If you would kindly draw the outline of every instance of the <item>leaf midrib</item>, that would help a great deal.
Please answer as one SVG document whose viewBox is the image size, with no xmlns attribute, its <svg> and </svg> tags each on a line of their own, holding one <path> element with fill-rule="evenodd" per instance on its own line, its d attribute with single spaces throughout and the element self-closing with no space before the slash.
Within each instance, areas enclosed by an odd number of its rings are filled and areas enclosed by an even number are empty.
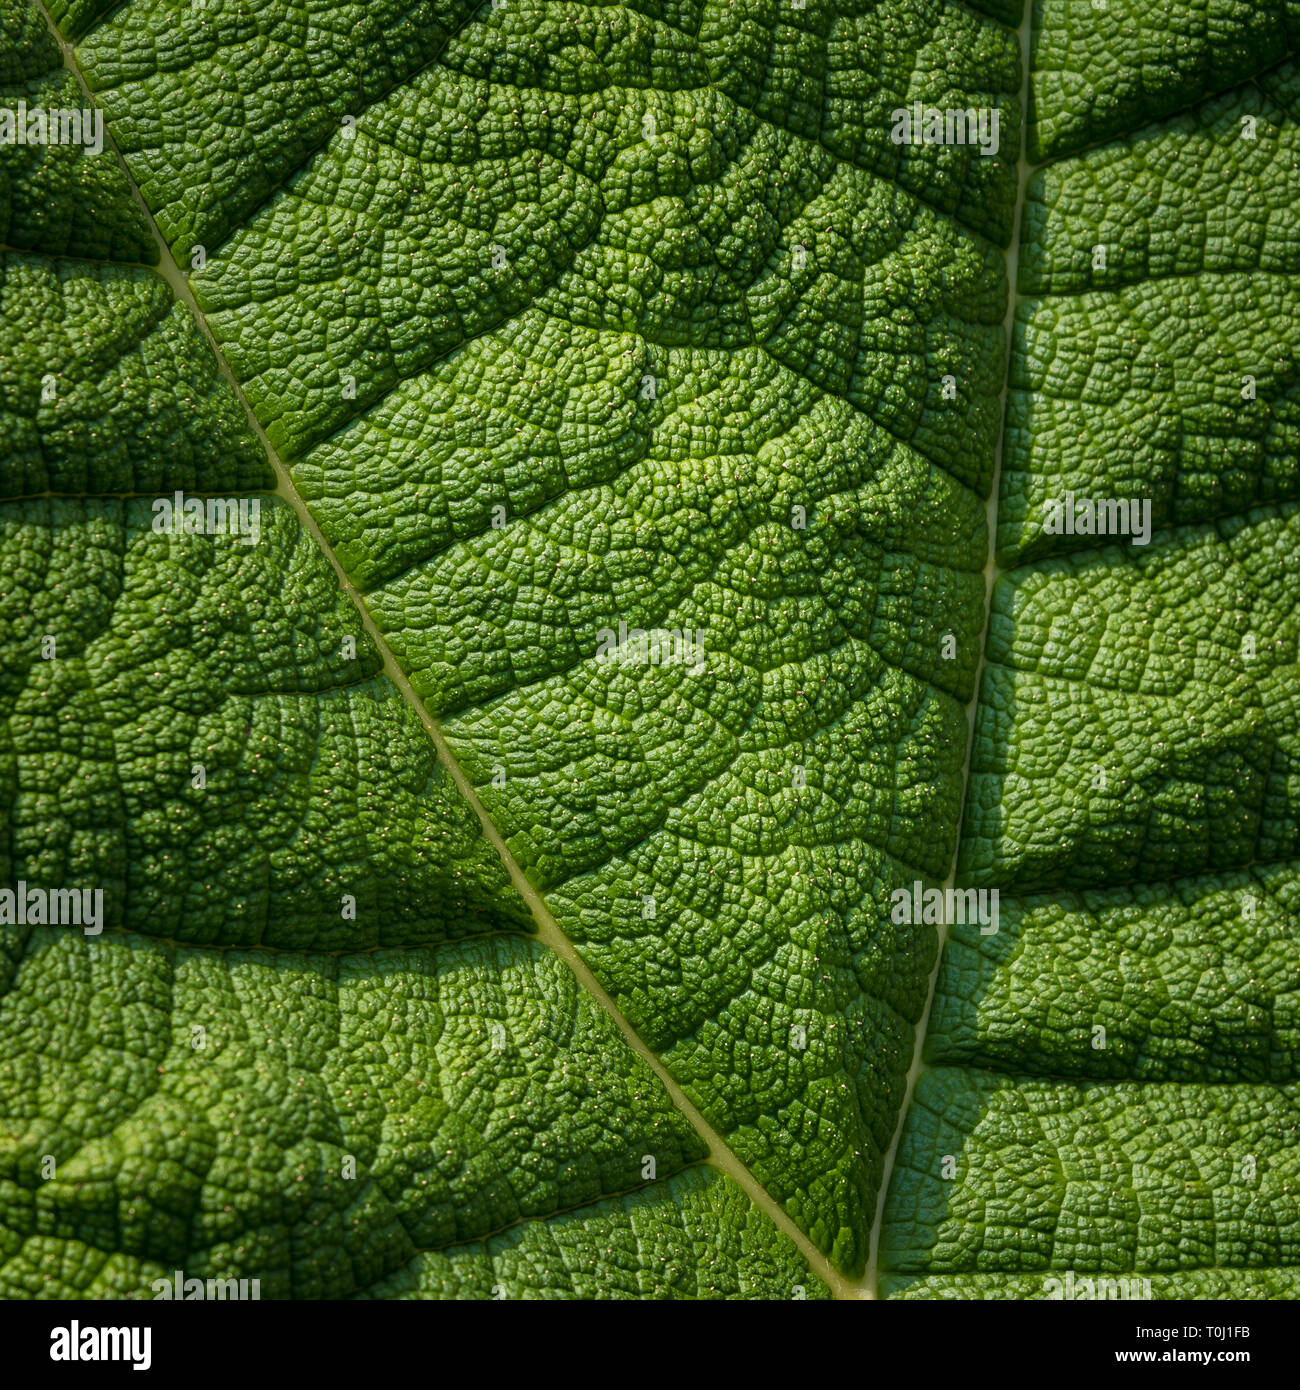
<svg viewBox="0 0 1300 1390">
<path fill-rule="evenodd" d="M 289 470 L 263 429 L 216 339 L 117 144 L 106 119 L 105 138 L 160 252 L 156 271 L 194 316 L 225 379 L 229 382 L 254 434 L 260 440 L 278 482 L 272 493 L 290 506 L 333 570 L 341 588 L 358 613 L 363 628 L 382 657 L 383 671 L 417 714 L 442 763 L 479 820 L 483 833 L 501 857 L 514 887 L 531 911 L 538 926 L 537 938 L 564 960 L 584 990 L 596 1001 L 634 1052 L 652 1069 L 680 1113 L 687 1119 L 709 1150 L 705 1162 L 727 1175 L 796 1247 L 811 1269 L 831 1290 L 837 1300 L 867 1297 L 864 1287 L 845 1278 L 750 1172 L 633 1028 L 562 931 L 545 902 L 525 876 L 449 748 L 438 725 L 418 695 L 295 486 Z M 72 74 L 91 106 L 99 105 L 77 63 L 75 51 L 54 22 L 44 0 L 33 0 L 60 50 L 65 68 Z"/>
</svg>

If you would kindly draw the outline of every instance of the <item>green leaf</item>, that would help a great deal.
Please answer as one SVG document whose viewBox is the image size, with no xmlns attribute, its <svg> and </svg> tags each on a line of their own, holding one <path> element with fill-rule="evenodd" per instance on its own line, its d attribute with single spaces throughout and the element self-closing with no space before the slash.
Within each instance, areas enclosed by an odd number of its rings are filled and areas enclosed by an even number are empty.
<svg viewBox="0 0 1300 1390">
<path fill-rule="evenodd" d="M 5 1296 L 145 1296 L 161 1278 L 260 1277 L 260 1297 L 330 1298 L 408 1292 L 489 1295 L 498 1282 L 505 1296 L 582 1295 L 630 1248 L 636 1274 L 616 1273 L 622 1293 L 788 1296 L 801 1280 L 814 1298 L 820 1290 L 794 1251 L 726 1178 L 691 1168 L 672 1184 L 662 1181 L 704 1155 L 700 1139 L 553 952 L 503 935 L 462 945 L 320 954 L 180 946 L 118 932 L 87 952 L 84 943 L 51 926 L 32 931 L 0 1017 L 6 1056 L 21 1057 L 38 1038 L 43 1063 L 8 1071 L 2 1104 L 18 1130 L 6 1153 L 6 1248 L 0 1281 Z M 657 1158 L 659 1183 L 645 1186 L 643 1156 Z M 42 1181 L 39 1161 L 57 1155 L 57 1173 Z M 49 1018 L 48 998 L 61 999 L 61 1019 Z"/>
<path fill-rule="evenodd" d="M 23 227 L 38 202 L 48 215 L 4 257 L 5 340 L 0 398 L 7 447 L 0 468 L 1 878 L 0 953 L 0 1288 L 7 1297 L 151 1297 L 174 1280 L 256 1279 L 262 1297 L 827 1297 L 798 1247 L 721 1167 L 712 1143 L 552 946 L 524 937 L 537 923 L 351 598 L 294 497 L 272 495 L 278 474 L 192 311 L 153 270 L 88 257 L 160 258 L 112 152 L 31 143 L 4 149 L 6 226 Z M 8 2 L 3 16 L 16 76 L 45 75 L 59 51 L 29 10 Z M 146 245 L 85 239 L 81 201 L 48 197 L 56 173 L 102 198 L 105 226 L 139 229 Z M 69 102 L 70 74 L 24 92 Z M 52 920 L 75 897 L 74 926 Z"/>
<path fill-rule="evenodd" d="M 701 53 L 714 86 L 770 123 L 813 141 L 839 159 L 887 177 L 1004 246 L 1009 242 L 1014 221 L 1020 130 L 1021 60 L 1015 35 L 1003 26 L 1019 23 L 1022 0 L 989 0 L 975 6 L 1003 23 L 991 23 L 966 8 L 936 0 L 886 0 L 867 6 L 838 6 L 818 0 L 800 6 L 745 0 L 739 4 L 705 4 L 699 31 Z M 920 101 L 923 105 L 995 107 L 1000 111 L 1001 139 L 993 158 L 966 144 L 898 144 L 891 137 L 894 110 Z"/>
<path fill-rule="evenodd" d="M 343 5 L 261 3 L 250 5 L 221 0 L 179 7 L 157 0 L 115 5 L 98 0 L 75 0 L 52 9 L 67 35 L 81 40 L 76 56 L 163 236 L 185 266 L 193 245 L 215 246 L 279 188 L 310 154 L 340 129 L 343 116 L 354 116 L 435 59 L 448 38 L 478 8 L 468 0 L 407 4 L 392 0 Z"/>
<path fill-rule="evenodd" d="M 505 6 L 420 25 L 422 61 L 381 61 L 362 90 L 330 90 L 301 117 L 299 72 L 334 72 L 332 39 L 309 26 L 281 36 L 291 134 L 276 138 L 250 36 L 266 19 L 212 6 L 155 49 L 153 6 L 122 6 L 78 45 L 78 61 L 240 387 L 405 677 L 434 717 L 510 853 L 629 1022 L 756 1178 L 840 1269 L 859 1274 L 935 948 L 932 927 L 895 927 L 884 906 L 893 885 L 947 872 L 961 797 L 965 706 L 975 683 L 987 547 L 984 511 L 999 424 L 1009 238 L 1020 135 L 1020 51 L 1010 30 L 951 5 L 897 6 L 843 22 L 814 0 L 792 27 L 769 5 L 740 18 L 729 7 Z M 957 89 L 964 104 L 999 107 L 1000 154 L 891 143 L 887 116 L 898 103 L 944 99 Z M 604 631 L 675 631 L 700 659 L 642 668 L 600 659 Z M 234 157 L 247 145 L 272 152 L 246 176 Z M 795 97 L 795 83 L 815 68 L 815 91 Z M 249 113 L 213 94 L 234 87 Z"/>
<path fill-rule="evenodd" d="M 1119 134 L 1250 78 L 1300 45 L 1300 14 L 1291 0 L 1270 0 L 1244 5 L 1231 0 L 1184 0 L 1157 10 L 1132 0 L 1035 0 L 1032 108 L 1029 142 L 1030 157 L 1037 162 Z"/>
<path fill-rule="evenodd" d="M 958 883 L 1002 893 L 995 921 L 954 925 L 940 966 L 919 1079 L 900 1139 L 881 1231 L 882 1293 L 892 1298 L 1296 1298 L 1297 1288 L 1296 960 L 1298 567 L 1295 445 L 1294 168 L 1296 65 L 1288 63 L 1184 113 L 1035 172 L 1028 184 L 998 512 L 1000 576 L 993 593 L 958 864 Z M 1075 27 L 1041 5 L 1033 82 L 1039 120 L 1030 150 L 1061 151 L 1163 112 L 1278 55 L 1273 12 L 1175 10 L 1166 40 L 1147 44 L 1157 20 L 1120 11 L 1071 7 Z M 1150 500 L 1149 534 L 1052 534 L 1049 507 L 1067 498 Z M 1187 32 L 1170 67 L 1137 57 Z"/>
<path fill-rule="evenodd" d="M 1083 1085 L 938 1068 L 926 1074 L 917 1089 L 898 1157 L 896 1181 L 906 1192 L 908 1210 L 901 1222 L 887 1215 L 881 1239 L 891 1273 L 889 1288 L 943 1297 L 957 1287 L 974 1298 L 1002 1286 L 1002 1276 L 1041 1271 L 1036 1282 L 1022 1276 L 1013 1286 L 1022 1297 L 1052 1296 L 1044 1280 L 1062 1275 L 1151 1278 L 1152 1288 L 1136 1297 L 1293 1296 L 1298 1287 L 1295 1178 L 1300 1161 L 1295 1089 L 1228 1085 Z M 957 1154 L 955 1180 L 941 1178 L 943 1154 Z M 926 1273 L 925 1285 L 902 1282 L 902 1273 Z M 954 1274 L 977 1275 L 955 1285 Z"/>
<path fill-rule="evenodd" d="M 1282 1297 L 1294 1295 L 1296 790 L 1300 421 L 1296 407 L 1294 18 L 1285 6 L 1127 8 L 1085 0 L 882 0 L 666 0 L 338 5 L 0 0 L 0 101 L 99 107 L 107 145 L 0 145 L 0 647 L 0 884 L 39 890 L 0 898 L 0 1293 L 148 1297 L 159 1280 L 258 1278 L 265 1297 Z M 897 920 L 897 891 L 952 883 L 1006 895 L 992 924 Z M 997 144 L 898 142 L 899 111 L 994 111 Z M 1149 501 L 1129 539 L 1043 523 L 1062 496 Z M 40 920 L 42 889 L 103 900 L 89 933 Z M 193 531 L 160 524 L 183 492 L 201 515 Z M 997 485 L 997 574 L 989 597 L 988 498 Z"/>
<path fill-rule="evenodd" d="M 0 252 L 0 303 L 7 330 L 7 349 L 0 375 L 0 425 L 7 443 L 0 471 L 0 497 L 45 494 L 160 492 L 175 488 L 238 492 L 272 486 L 274 476 L 262 448 L 244 423 L 231 387 L 222 377 L 192 317 L 155 273 L 139 268 Z"/>
<path fill-rule="evenodd" d="M 1092 1078 L 1213 1082 L 1290 1082 L 1296 1080 L 1300 1025 L 1294 981 L 1297 889 L 1294 860 L 1219 875 L 1140 884 L 1130 888 L 1001 899 L 997 934 L 981 935 L 979 926 L 954 926 L 943 958 L 927 1035 L 927 1054 L 933 1062 Z M 1097 1027 L 1105 1029 L 1105 1048 L 1094 1047 Z"/>
<path fill-rule="evenodd" d="M 1154 525 L 1189 524 L 1300 494 L 1300 407 L 1297 403 L 1294 276 L 1300 265 L 1296 207 L 1300 201 L 1300 76 L 1290 62 L 1178 118 L 1034 172 L 1027 186 L 1015 352 L 1009 385 L 997 535 L 999 563 L 1006 567 L 1089 544 L 1082 538 L 1044 534 L 1044 504 L 1069 490 L 1081 497 L 1149 497 Z M 1111 446 L 1117 430 L 1123 432 L 1123 448 Z"/>
<path fill-rule="evenodd" d="M 4 880 L 62 885 L 74 878 L 104 887 L 106 922 L 129 924 L 166 938 L 215 944 L 337 949 L 437 940 L 498 917 L 520 926 L 530 920 L 468 806 L 451 785 L 413 711 L 380 673 L 382 663 L 320 553 L 287 507 L 269 496 L 257 498 L 259 541 L 212 535 L 158 535 L 149 502 L 101 500 L 12 503 L 0 508 L 0 570 L 5 576 L 4 652 L 10 840 L 0 855 Z M 354 914 L 344 916 L 344 894 L 354 899 Z"/>
<path fill-rule="evenodd" d="M 141 210 L 133 203 L 125 173 L 114 160 L 92 150 L 97 137 L 104 140 L 103 129 L 81 130 L 82 97 L 76 81 L 64 68 L 57 42 L 34 5 L 7 0 L 0 7 L 0 107 L 15 116 L 22 103 L 34 111 L 77 111 L 77 125 L 68 122 L 68 135 L 77 137 L 73 143 L 17 143 L 15 130 L 0 145 L 0 243 L 14 249 L 40 249 L 51 253 L 157 264 L 158 252 Z"/>
<path fill-rule="evenodd" d="M 1295 744 L 1300 725 L 1294 694 L 1297 656 L 1295 557 L 1300 547 L 1300 510 L 1291 504 L 1222 519 L 1217 525 L 1162 532 L 1125 564 L 1114 551 L 1045 562 L 1005 576 L 994 596 L 959 867 L 973 882 L 1019 890 L 1163 879 L 1297 857 L 1300 835 L 1293 795 Z"/>
</svg>

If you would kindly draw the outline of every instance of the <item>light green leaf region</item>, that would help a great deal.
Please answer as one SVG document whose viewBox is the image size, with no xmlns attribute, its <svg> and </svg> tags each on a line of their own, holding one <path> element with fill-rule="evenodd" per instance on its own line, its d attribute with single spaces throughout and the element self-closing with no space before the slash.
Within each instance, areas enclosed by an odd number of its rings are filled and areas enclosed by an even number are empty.
<svg viewBox="0 0 1300 1390">
<path fill-rule="evenodd" d="M 340 122 L 271 171 L 284 186 L 249 199 L 193 177 L 192 158 L 223 160 L 232 148 L 207 94 L 218 79 L 255 92 L 258 77 L 229 60 L 259 18 L 211 9 L 202 36 L 184 25 L 159 56 L 136 37 L 153 24 L 153 6 L 122 6 L 77 51 L 161 229 L 183 258 L 202 223 L 208 257 L 190 278 L 200 308 L 270 440 L 517 861 L 628 1019 L 746 1166 L 842 1270 L 859 1273 L 934 952 L 934 928 L 889 920 L 889 888 L 948 872 L 984 606 L 985 516 L 999 423 L 1009 240 L 1020 129 L 1018 44 L 1008 28 L 954 4 L 892 5 L 851 16 L 811 3 L 792 25 L 775 6 L 542 4 L 483 8 L 364 107 L 322 102 Z M 1000 153 L 894 145 L 887 127 L 894 106 L 947 99 L 999 108 Z M 654 659 L 606 662 L 597 651 L 623 629 L 653 631 Z M 180 108 L 165 138 L 139 115 L 165 100 Z M 326 35 L 301 60 L 326 72 L 334 51 Z M 284 62 L 298 72 L 298 39 L 285 34 Z M 787 99 L 812 71 L 816 90 Z"/>
<path fill-rule="evenodd" d="M 95 22 L 108 17 L 77 49 L 78 64 L 106 113 L 114 137 L 164 237 L 183 265 L 189 265 L 194 246 L 212 247 L 273 194 L 306 157 L 370 104 L 426 66 L 477 7 L 470 0 L 406 3 L 395 0 L 347 4 L 285 4 L 280 0 L 214 0 L 178 6 L 163 0 L 115 5 L 109 0 L 57 0 L 50 10 L 69 38 L 80 38 Z"/>
<path fill-rule="evenodd" d="M 261 1296 L 825 1298 L 829 1292 L 791 1241 L 710 1158 L 713 1151 L 602 1007 L 551 949 L 527 936 L 535 921 L 340 584 L 318 539 L 274 486 L 277 476 L 193 314 L 149 268 L 156 248 L 113 152 L 27 145 L 2 150 L 0 224 L 10 228 L 3 264 L 4 339 L 0 359 L 0 822 L 0 1294 L 9 1297 L 154 1297 L 156 1281 L 257 1279 Z M 206 13 L 230 43 L 260 45 L 267 67 L 240 62 L 246 80 L 264 83 L 296 33 L 317 43 L 313 100 L 335 110 L 361 13 L 334 11 L 336 54 L 312 26 L 252 38 L 248 15 L 214 4 Z M 80 101 L 35 10 L 4 0 L 2 79 Z M 211 203 L 177 216 L 243 216 L 288 170 L 268 166 L 239 196 L 214 180 Z M 396 75 L 361 85 L 367 101 L 429 55 L 381 26 Z M 166 525 L 177 490 L 200 515 Z M 93 4 L 66 11 L 71 32 L 99 17 Z M 129 26 L 145 16 L 120 6 L 113 21 Z"/>
<path fill-rule="evenodd" d="M 1096 1300 L 1292 1298 L 1300 1297 L 1297 939 L 1297 611 L 1300 544 L 1295 443 L 1295 81 L 1292 62 L 1254 74 L 1286 54 L 1295 17 L 1281 7 L 1178 5 L 1163 13 L 1043 0 L 1036 10 L 1033 151 L 1057 153 L 1131 128 L 1131 133 L 1040 169 L 1029 179 L 999 504 L 999 560 L 1014 567 L 994 588 L 959 857 L 959 883 L 1001 894 L 996 930 L 970 920 L 952 927 L 941 962 L 920 1077 L 900 1140 L 880 1237 L 881 1291 L 886 1297 Z M 1147 499 L 1150 531 L 1049 533 L 1047 506 L 1080 499 Z M 1254 79 L 1156 124 L 1140 125 L 1245 76 Z"/>
<path fill-rule="evenodd" d="M 1295 857 L 1300 849 L 1300 811 L 1295 798 L 1300 707 L 1297 703 L 1297 557 L 1300 553 L 1300 508 L 1289 504 L 1196 528 L 1164 532 L 1126 566 L 1113 563 L 1114 551 L 1051 561 L 1007 575 L 995 594 L 959 865 L 972 881 L 1026 890 L 1161 878 Z"/>
<path fill-rule="evenodd" d="M 103 890 L 98 934 L 63 926 L 6 926 L 0 1172 L 6 1196 L 2 1286 L 10 1296 L 145 1296 L 156 1278 L 259 1277 L 265 1297 L 335 1297 L 384 1287 L 488 1294 L 465 1269 L 490 1266 L 510 1297 L 586 1293 L 612 1240 L 624 1253 L 615 1287 L 649 1296 L 816 1296 L 821 1284 L 728 1179 L 700 1172 L 680 1191 L 662 1180 L 704 1156 L 705 1146 L 559 959 L 544 948 L 494 934 L 480 945 L 427 944 L 529 922 L 469 810 L 447 781 L 415 716 L 382 676 L 315 546 L 284 506 L 267 497 L 259 546 L 216 537 L 155 535 L 146 502 L 78 501 L 11 503 L 0 527 L 5 612 L 26 615 L 6 644 L 5 882 Z M 553 1236 L 520 1224 L 571 1211 Z M 41 660 L 36 633 L 54 635 L 59 655 Z M 359 643 L 356 660 L 337 655 L 347 634 Z"/>
<path fill-rule="evenodd" d="M 928 1060 L 1103 1079 L 1284 1082 L 1296 1080 L 1300 1040 L 1300 987 L 1294 962 L 1300 890 L 1292 860 L 1221 875 L 1070 894 L 1001 899 L 998 933 L 981 935 L 978 926 L 954 926 L 943 960 L 925 1044 Z"/>
<path fill-rule="evenodd" d="M 5 881 L 104 888 L 107 919 L 171 938 L 224 945 L 339 948 L 435 940 L 475 928 L 475 920 L 529 921 L 470 810 L 450 784 L 413 712 L 379 671 L 380 662 L 317 547 L 283 503 L 261 496 L 257 544 L 240 537 L 155 534 L 150 503 L 105 500 L 12 502 L 0 508 L 0 572 L 3 576 L 6 748 L 3 782 L 10 836 L 2 854 Z"/>
<path fill-rule="evenodd" d="M 792 1297 L 795 1284 L 819 1291 L 794 1251 L 724 1178 L 697 1166 L 675 1183 L 643 1184 L 644 1156 L 654 1155 L 661 1180 L 702 1157 L 703 1144 L 556 955 L 536 944 L 501 936 L 459 945 L 319 954 L 187 947 L 117 932 L 91 950 L 59 928 L 36 928 L 24 944 L 9 931 L 8 952 L 23 955 L 0 1011 L 7 1067 L 0 1084 L 14 1133 L 4 1150 L 5 1237 L 0 1284 L 5 1296 L 150 1297 L 156 1279 L 257 1277 L 262 1297 L 326 1298 L 405 1292 L 489 1297 L 496 1282 L 512 1297 L 588 1294 L 608 1262 L 622 1291 L 656 1295 Z M 43 1180 L 39 1167 L 47 1154 L 57 1167 Z M 538 1219 L 568 1212 L 555 1227 Z M 53 1020 L 44 1000 L 62 1001 Z"/>
<path fill-rule="evenodd" d="M 26 1293 L 138 1293 L 171 1272 L 262 1277 L 275 1295 L 817 1297 L 828 1292 L 755 1201 L 715 1166 L 720 1140 L 838 1269 L 857 1277 L 896 1136 L 880 1238 L 881 1293 L 902 1297 L 1295 1297 L 1296 1246 L 1297 558 L 1299 554 L 1294 7 L 1037 0 L 1028 28 L 1028 113 L 1015 1 L 779 5 L 772 0 L 339 6 L 74 2 L 53 7 L 125 162 L 66 149 L 0 151 L 7 337 L 0 367 L 6 723 L 0 762 L 12 878 L 105 889 L 105 931 L 8 924 L 1 1155 L 4 1286 Z M 913 1101 L 897 1133 L 939 933 L 891 919 L 890 890 L 949 874 L 966 890 L 1004 894 L 997 919 L 948 932 Z M 178 487 L 260 504 L 259 537 L 155 532 L 150 498 Z M 894 110 L 914 105 L 997 110 L 1000 148 L 894 143 Z M 4 82 L 31 92 L 73 91 L 32 11 L 6 0 Z M 1065 495 L 1149 503 L 1149 530 L 1047 529 L 1045 511 Z M 435 749 L 433 719 L 528 888 L 544 938 Z M 136 192 L 185 272 L 202 321 L 159 280 Z M 634 1028 L 712 1129 L 701 1134 L 618 1030 Z M 997 477 L 999 562 L 984 654 L 986 499 Z M 544 942 L 574 942 L 622 1016 L 608 1014 Z M 1022 214 L 1014 315 L 1003 253 Z"/>
<path fill-rule="evenodd" d="M 929 1295 L 950 1291 L 956 1274 L 979 1274 L 966 1283 L 975 1297 L 1002 1284 L 1002 1275 L 1023 1276 L 1015 1287 L 1032 1297 L 1046 1297 L 1043 1278 L 1068 1272 L 1146 1278 L 1166 1296 L 1293 1296 L 1300 1290 L 1297 1195 L 1300 1139 L 1295 1088 L 1224 1085 L 1081 1085 L 940 1068 L 926 1074 L 917 1088 L 898 1158 L 896 1180 L 909 1191 L 906 1217 L 887 1213 L 882 1235 L 883 1256 L 892 1272 L 890 1287 L 909 1287 L 899 1275 L 924 1272 Z M 941 1177 L 944 1154 L 957 1155 L 954 1179 Z"/>
</svg>

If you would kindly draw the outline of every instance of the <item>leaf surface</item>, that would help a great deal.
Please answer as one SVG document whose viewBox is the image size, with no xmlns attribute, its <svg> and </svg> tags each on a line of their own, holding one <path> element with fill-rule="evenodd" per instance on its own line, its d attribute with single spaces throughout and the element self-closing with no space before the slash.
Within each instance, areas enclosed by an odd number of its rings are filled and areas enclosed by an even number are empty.
<svg viewBox="0 0 1300 1390">
<path fill-rule="evenodd" d="M 895 927 L 882 906 L 894 884 L 944 876 L 952 853 L 984 595 L 985 513 L 999 423 L 1009 238 L 1020 127 L 1019 45 L 1008 27 L 953 4 L 895 5 L 854 17 L 814 4 L 792 22 L 773 8 L 546 4 L 444 16 L 367 87 L 333 86 L 267 162 L 228 192 L 229 141 L 215 84 L 250 93 L 247 138 L 262 147 L 261 84 L 263 11 L 211 10 L 153 48 L 154 6 L 123 5 L 81 39 L 77 56 L 166 239 L 187 266 L 206 321 L 273 447 L 519 865 L 629 1022 L 741 1160 L 837 1267 L 858 1274 L 934 953 L 931 927 Z M 881 123 L 897 103 L 936 100 L 956 88 L 964 103 L 999 107 L 1001 154 L 891 144 Z M 289 118 L 333 69 L 334 42 L 310 6 L 264 50 L 285 64 Z M 604 633 L 679 633 L 698 661 L 603 661 Z"/>
<path fill-rule="evenodd" d="M 0 147 L 0 428 L 3 882 L 103 889 L 103 933 L 5 921 L 1 1287 L 20 1295 L 138 1296 L 170 1275 L 258 1277 L 271 1297 L 819 1297 L 866 1288 L 895 1296 L 1042 1296 L 1046 1280 L 1133 1278 L 1152 1296 L 1285 1296 L 1293 1285 L 1296 677 L 1295 74 L 1288 7 L 1176 4 L 1160 14 L 1090 3 L 938 0 L 440 4 L 29 4 L 0 0 L 3 100 L 100 106 L 111 145 Z M 952 882 L 1004 894 L 997 933 L 964 925 L 942 933 L 891 911 L 894 890 Z M 1044 508 L 1061 495 L 1149 499 L 1150 538 L 1048 532 Z M 994 109 L 998 148 L 895 141 L 897 109 Z M 159 503 L 181 491 L 258 517 L 256 537 L 160 530 Z M 996 584 L 988 601 L 988 498 L 997 483 Z M 868 1266 L 878 1195 L 888 1179 L 878 1259 Z"/>
<path fill-rule="evenodd" d="M 1002 893 L 997 927 L 955 924 L 944 949 L 916 1092 L 902 1131 L 881 1231 L 882 1293 L 902 1298 L 1295 1298 L 1297 1290 L 1296 944 L 1297 516 L 1292 436 L 1296 319 L 1292 308 L 1296 65 L 1290 60 L 1179 114 L 1035 171 L 1028 186 L 997 525 L 1002 574 L 993 593 L 958 864 L 958 883 Z M 1144 39 L 1158 21 L 1120 8 L 1088 14 L 1047 1 L 1037 8 L 1034 151 L 1057 153 L 1127 128 L 1283 57 L 1282 12 L 1177 6 L 1148 63 Z M 1050 533 L 1048 506 L 1066 497 L 1150 500 L 1149 537 Z"/>
<path fill-rule="evenodd" d="M 112 154 L 32 144 L 2 150 L 7 226 L 20 231 L 4 254 L 5 350 L 0 405 L 7 443 L 0 480 L 0 569 L 2 881 L 25 899 L 0 922 L 0 1184 L 5 1192 L 0 1287 L 8 1297 L 151 1297 L 174 1279 L 257 1279 L 262 1297 L 827 1297 L 795 1245 L 710 1158 L 710 1144 L 553 949 L 530 937 L 536 922 L 330 566 L 317 536 L 275 488 L 275 470 L 191 310 L 146 266 L 159 254 Z M 6 60 L 32 103 L 73 84 L 33 9 L 5 3 Z M 49 923 L 26 889 L 85 897 L 85 930 Z M 170 529 L 158 509 L 182 493 L 207 516 L 206 530 Z M 51 198 L 51 188 L 100 199 L 99 220 L 117 238 L 90 239 L 81 197 Z"/>
</svg>

